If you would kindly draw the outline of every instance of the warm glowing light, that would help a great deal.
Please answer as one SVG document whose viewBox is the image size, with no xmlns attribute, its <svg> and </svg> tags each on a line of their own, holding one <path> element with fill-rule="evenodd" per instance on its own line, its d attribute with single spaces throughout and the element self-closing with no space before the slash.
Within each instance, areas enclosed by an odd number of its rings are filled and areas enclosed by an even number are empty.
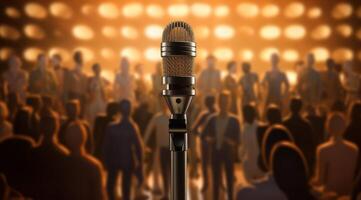
<svg viewBox="0 0 361 200">
<path fill-rule="evenodd" d="M 206 26 L 196 26 L 194 29 L 195 36 L 199 39 L 205 39 L 209 37 L 210 33 L 210 31 L 208 27 Z"/>
<path fill-rule="evenodd" d="M 26 26 L 25 24 L 24 31 L 25 35 L 30 38 L 35 39 L 39 39 L 37 40 L 43 39 L 46 35 L 44 31 L 40 26 L 33 24 L 27 24 Z"/>
<path fill-rule="evenodd" d="M 73 13 L 73 12 L 70 6 L 62 2 L 53 2 L 52 4 L 51 2 L 49 9 L 51 14 L 56 17 L 66 19 L 70 19 L 72 17 Z"/>
<path fill-rule="evenodd" d="M 194 3 L 191 7 L 191 11 L 194 16 L 203 18 L 207 17 L 212 13 L 212 9 L 210 5 L 205 3 Z"/>
<path fill-rule="evenodd" d="M 336 5 L 332 11 L 332 16 L 336 19 L 342 19 L 350 17 L 352 15 L 353 9 L 352 5 L 348 3 L 343 2 Z"/>
<path fill-rule="evenodd" d="M 277 5 L 271 4 L 267 4 L 269 5 L 265 5 L 262 9 L 261 12 L 264 17 L 269 18 L 277 16 L 279 13 L 279 7 Z"/>
<path fill-rule="evenodd" d="M 93 38 L 94 37 L 94 33 L 92 29 L 89 26 L 85 25 L 77 25 L 73 27 L 72 32 L 74 36 L 75 37 L 82 40 L 89 40 Z"/>
<path fill-rule="evenodd" d="M 219 5 L 221 6 L 216 6 L 214 9 L 214 15 L 217 17 L 223 17 L 228 16 L 230 11 L 229 12 L 229 7 L 226 5 Z"/>
<path fill-rule="evenodd" d="M 295 24 L 297 25 L 291 25 L 286 27 L 284 31 L 284 35 L 288 38 L 294 40 L 298 40 L 304 38 L 306 34 L 306 32 L 305 28 L 301 25 Z"/>
<path fill-rule="evenodd" d="M 304 13 L 305 9 L 304 5 L 300 2 L 294 2 L 290 4 L 285 8 L 285 10 L 284 15 L 289 18 L 294 18 L 301 17 Z"/>
<path fill-rule="evenodd" d="M 242 61 L 251 61 L 253 59 L 254 55 L 252 50 L 248 49 L 243 49 L 241 50 L 240 50 L 239 54 Z"/>
<path fill-rule="evenodd" d="M 147 15 L 154 18 L 162 18 L 164 16 L 165 12 L 163 8 L 159 5 L 152 4 L 152 5 L 147 6 L 146 11 Z"/>
<path fill-rule="evenodd" d="M 11 26 L 7 25 L 0 25 L 0 37 L 5 39 L 14 40 L 18 40 L 21 36 L 20 32 L 15 28 Z"/>
<path fill-rule="evenodd" d="M 356 36 L 360 41 L 361 39 L 361 28 L 359 29 L 358 30 L 356 34 Z M 0 30 L 1 30 L 1 29 L 0 28 Z"/>
<path fill-rule="evenodd" d="M 151 48 L 147 48 L 144 53 L 144 57 L 148 60 L 153 62 L 160 61 L 161 57 L 160 59 L 160 51 L 159 47 L 149 47 Z"/>
<path fill-rule="evenodd" d="M 93 5 L 89 4 L 84 4 L 81 8 L 81 12 L 85 15 L 90 15 L 94 13 L 95 13 L 96 9 Z"/>
<path fill-rule="evenodd" d="M 358 58 L 361 62 L 361 51 L 359 51 L 358 54 Z"/>
<path fill-rule="evenodd" d="M 144 32 L 146 36 L 147 37 L 151 39 L 157 39 L 161 38 L 163 30 L 163 27 L 159 25 L 150 25 L 145 28 L 145 32 Z"/>
<path fill-rule="evenodd" d="M 242 17 L 249 18 L 256 17 L 258 15 L 259 11 L 259 9 L 257 5 L 252 3 L 240 3 L 237 7 L 237 11 L 240 16 Z"/>
<path fill-rule="evenodd" d="M 197 49 L 197 58 L 201 59 L 199 60 L 204 60 L 209 54 L 207 50 L 205 49 Z"/>
<path fill-rule="evenodd" d="M 31 2 L 33 3 L 27 3 L 25 6 L 25 13 L 30 17 L 39 19 L 43 19 L 47 17 L 47 11 L 45 7 L 38 3 L 37 3 Z"/>
<path fill-rule="evenodd" d="M 122 14 L 126 17 L 130 18 L 139 17 L 143 12 L 143 7 L 141 3 L 130 3 L 126 5 L 125 5 L 122 10 Z"/>
<path fill-rule="evenodd" d="M 168 7 L 168 14 L 173 17 L 184 17 L 188 15 L 189 13 L 189 7 L 185 4 L 173 4 Z"/>
<path fill-rule="evenodd" d="M 317 7 L 312 7 L 314 8 L 310 8 L 307 14 L 309 18 L 316 19 L 314 18 L 318 18 L 322 15 L 322 11 L 321 8 Z"/>
<path fill-rule="evenodd" d="M 255 34 L 255 30 L 250 26 L 242 26 L 239 28 L 239 32 L 243 35 L 248 36 L 253 36 Z"/>
<path fill-rule="evenodd" d="M 70 61 L 71 59 L 71 54 L 66 49 L 59 47 L 51 47 L 53 48 L 49 49 L 48 54 L 50 57 L 56 54 L 59 54 L 64 62 Z"/>
<path fill-rule="evenodd" d="M 110 26 L 104 26 L 102 29 L 102 34 L 106 37 L 110 38 L 114 38 L 116 37 L 118 33 L 117 31 L 114 27 Z"/>
<path fill-rule="evenodd" d="M 316 61 L 318 62 L 322 62 L 326 60 L 330 57 L 329 54 L 329 53 L 328 49 L 327 49 L 323 47 L 316 47 L 311 50 L 311 51 L 315 56 Z"/>
<path fill-rule="evenodd" d="M 8 17 L 15 18 L 19 18 L 21 15 L 20 11 L 17 9 L 13 7 L 6 7 L 5 9 L 5 13 Z"/>
<path fill-rule="evenodd" d="M 102 48 L 100 51 L 100 55 L 105 59 L 113 59 L 115 56 L 116 55 L 114 51 L 110 48 Z"/>
<path fill-rule="evenodd" d="M 350 25 L 346 24 L 341 24 L 337 26 L 336 29 L 336 30 L 341 36 L 346 37 L 350 37 L 352 35 L 353 31 L 352 27 Z"/>
<path fill-rule="evenodd" d="M 122 27 L 120 31 L 122 36 L 128 39 L 136 39 L 138 36 L 138 32 L 134 27 L 130 26 L 126 26 Z"/>
<path fill-rule="evenodd" d="M 261 37 L 265 39 L 270 40 L 276 39 L 280 36 L 281 32 L 279 27 L 274 25 L 269 25 L 262 27 L 259 34 L 260 34 Z"/>
<path fill-rule="evenodd" d="M 103 17 L 105 18 L 112 19 L 117 18 L 119 15 L 119 11 L 117 5 L 113 3 L 107 2 L 108 3 L 103 3 L 99 5 L 98 9 L 98 13 Z"/>
<path fill-rule="evenodd" d="M 277 53 L 278 55 L 279 51 L 277 48 L 272 47 L 268 47 L 261 51 L 260 56 L 261 60 L 266 61 L 264 62 L 269 62 L 272 54 Z"/>
<path fill-rule="evenodd" d="M 78 51 L 82 52 L 84 61 L 87 62 L 92 61 L 94 58 L 94 52 L 90 49 L 86 47 L 78 47 L 74 49 L 74 51 Z"/>
<path fill-rule="evenodd" d="M 214 30 L 214 32 L 215 36 L 221 39 L 228 39 L 232 38 L 235 34 L 235 32 L 233 28 L 231 26 L 227 25 L 221 25 L 217 26 Z"/>
<path fill-rule="evenodd" d="M 232 59 L 233 59 L 234 54 L 232 50 L 232 49 L 225 47 L 221 47 L 216 49 L 213 51 L 213 54 L 218 60 L 223 61 L 228 61 Z"/>
<path fill-rule="evenodd" d="M 39 48 L 35 47 L 31 47 L 24 50 L 26 51 L 23 52 L 23 56 L 26 61 L 30 61 L 31 62 L 36 61 L 37 58 L 39 54 L 44 53 L 42 52 L 44 51 Z"/>
<path fill-rule="evenodd" d="M 287 78 L 291 86 L 293 86 L 297 85 L 297 81 L 298 77 L 297 79 L 298 76 L 296 72 L 292 70 L 287 70 L 286 73 Z"/>
<path fill-rule="evenodd" d="M 285 50 L 282 55 L 283 59 L 286 61 L 290 62 L 294 62 L 298 60 L 299 59 L 299 55 L 297 51 L 292 49 L 287 49 L 289 50 Z"/>
<path fill-rule="evenodd" d="M 334 51 L 333 50 L 332 56 L 336 61 L 341 62 L 348 60 L 354 59 L 353 58 L 353 52 L 352 50 L 348 48 L 342 47 L 343 48 L 339 48 Z"/>
<path fill-rule="evenodd" d="M 357 13 L 356 14 L 358 18 L 361 18 L 361 6 L 359 6 L 357 10 Z"/>
<path fill-rule="evenodd" d="M 320 25 L 313 30 L 311 34 L 311 37 L 316 40 L 321 40 L 329 38 L 331 34 L 331 30 L 330 26 L 323 24 L 324 25 Z"/>
<path fill-rule="evenodd" d="M 13 49 L 6 47 L 4 47 L 0 49 L 0 60 L 4 61 L 8 59 L 13 52 L 14 52 Z"/>
</svg>

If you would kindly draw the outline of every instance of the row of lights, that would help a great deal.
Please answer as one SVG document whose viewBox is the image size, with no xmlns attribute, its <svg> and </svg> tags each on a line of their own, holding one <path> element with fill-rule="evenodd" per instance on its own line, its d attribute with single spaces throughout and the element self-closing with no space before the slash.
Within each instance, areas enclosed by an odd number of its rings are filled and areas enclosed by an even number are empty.
<svg viewBox="0 0 361 200">
<path fill-rule="evenodd" d="M 212 14 L 217 17 L 226 17 L 230 15 L 230 7 L 224 4 L 222 5 L 212 6 L 206 3 L 194 3 L 190 5 L 182 3 L 174 4 L 169 5 L 167 9 L 157 4 L 152 4 L 145 6 L 140 3 L 130 3 L 126 4 L 120 9 L 117 4 L 110 2 L 105 2 L 96 7 L 96 6 L 89 4 L 82 5 L 81 12 L 86 15 L 90 15 L 97 12 L 99 15 L 107 19 L 115 19 L 122 15 L 128 18 L 133 18 L 140 17 L 145 12 L 149 17 L 156 18 L 162 18 L 167 14 L 172 17 L 187 17 L 190 13 L 196 17 L 203 18 L 211 16 Z M 246 18 L 253 18 L 259 15 L 268 18 L 279 16 L 281 12 L 280 7 L 274 4 L 266 4 L 261 8 L 256 4 L 248 2 L 238 3 L 236 10 L 239 16 Z M 284 9 L 283 15 L 288 18 L 295 18 L 303 16 L 305 14 L 312 19 L 320 17 L 322 14 L 322 9 L 319 7 L 310 7 L 307 12 L 304 4 L 300 2 L 296 1 L 287 5 Z M 74 12 L 70 6 L 62 2 L 52 2 L 49 7 L 49 12 L 55 17 L 69 19 L 73 16 Z M 24 8 L 26 15 L 33 18 L 42 19 L 46 18 L 48 15 L 48 10 L 42 5 L 38 3 L 32 2 L 26 4 Z M 332 11 L 332 16 L 336 19 L 342 19 L 350 17 L 353 12 L 353 6 L 345 1 L 340 3 L 336 4 Z M 7 7 L 5 10 L 6 15 L 10 17 L 17 18 L 21 16 L 20 11 L 13 7 Z M 356 10 L 357 17 L 361 17 L 361 7 Z"/>
</svg>

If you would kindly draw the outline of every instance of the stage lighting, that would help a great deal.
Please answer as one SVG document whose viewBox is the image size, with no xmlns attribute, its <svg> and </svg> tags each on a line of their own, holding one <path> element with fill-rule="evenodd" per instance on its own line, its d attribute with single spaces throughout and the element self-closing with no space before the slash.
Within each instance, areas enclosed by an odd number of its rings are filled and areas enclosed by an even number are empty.
<svg viewBox="0 0 361 200">
<path fill-rule="evenodd" d="M 122 14 L 126 17 L 131 18 L 139 17 L 143 12 L 143 5 L 140 3 L 129 3 L 124 6 L 122 10 Z"/>
<path fill-rule="evenodd" d="M 342 48 L 339 48 L 332 52 L 332 56 L 335 60 L 339 62 L 353 59 L 353 51 L 351 49 L 344 47 L 340 47 Z"/>
<path fill-rule="evenodd" d="M 118 33 L 116 29 L 117 28 L 115 28 L 111 26 L 104 26 L 102 29 L 102 34 L 106 37 L 110 38 L 114 38 L 116 37 Z"/>
<path fill-rule="evenodd" d="M 37 58 L 39 54 L 43 53 L 44 51 L 41 49 L 37 47 L 28 47 L 30 48 L 26 48 L 23 53 L 23 56 L 26 61 L 32 62 L 36 61 Z"/>
<path fill-rule="evenodd" d="M 250 26 L 241 26 L 239 29 L 240 34 L 242 35 L 249 36 L 253 36 L 255 34 L 255 30 Z"/>
<path fill-rule="evenodd" d="M 99 5 L 98 10 L 99 15 L 105 18 L 112 19 L 117 18 L 119 15 L 119 11 L 117 5 L 114 4 L 114 3 L 106 2 L 108 3 L 103 3 Z"/>
<path fill-rule="evenodd" d="M 317 7 L 313 7 L 309 9 L 307 15 L 309 18 L 313 19 L 318 18 L 322 15 L 322 11 L 321 8 Z"/>
<path fill-rule="evenodd" d="M 254 55 L 252 50 L 248 49 L 243 49 L 241 50 L 240 50 L 239 54 L 242 61 L 242 62 L 245 61 L 251 61 L 253 59 Z"/>
<path fill-rule="evenodd" d="M 326 61 L 329 57 L 330 56 L 329 53 L 328 49 L 327 49 L 324 47 L 316 47 L 312 49 L 311 48 L 311 52 L 315 55 L 315 58 L 317 62 L 321 62 Z"/>
<path fill-rule="evenodd" d="M 13 7 L 6 7 L 5 9 L 5 13 L 8 17 L 13 18 L 20 18 L 21 16 L 21 14 L 19 10 Z"/>
<path fill-rule="evenodd" d="M 352 27 L 348 24 L 341 24 L 336 27 L 336 31 L 342 36 L 346 38 L 351 36 L 353 32 L 353 31 Z"/>
<path fill-rule="evenodd" d="M 279 7 L 277 5 L 271 4 L 267 4 L 269 5 L 265 5 L 262 9 L 261 12 L 263 16 L 264 17 L 268 18 L 275 17 L 279 14 Z"/>
<path fill-rule="evenodd" d="M 228 25 L 219 25 L 215 27 L 214 32 L 215 36 L 220 39 L 228 39 L 232 38 L 235 34 L 235 32 L 233 28 L 234 27 L 232 27 Z"/>
<path fill-rule="evenodd" d="M 283 59 L 288 62 L 294 62 L 298 60 L 299 59 L 299 55 L 297 51 L 293 49 L 288 49 L 286 50 L 282 53 L 282 55 Z"/>
<path fill-rule="evenodd" d="M 224 17 L 228 16 L 230 11 L 229 12 L 229 7 L 226 5 L 218 5 L 220 6 L 216 6 L 214 9 L 214 15 L 217 17 Z"/>
<path fill-rule="evenodd" d="M 0 60 L 3 61 L 7 60 L 14 51 L 13 49 L 6 47 L 4 47 L 0 49 Z"/>
<path fill-rule="evenodd" d="M 62 58 L 63 61 L 66 62 L 71 60 L 71 55 L 69 51 L 63 48 L 59 47 L 53 47 L 49 49 L 48 54 L 50 57 L 56 54 L 59 54 Z"/>
<path fill-rule="evenodd" d="M 189 13 L 189 7 L 185 4 L 173 4 L 168 7 L 168 14 L 173 17 L 186 17 Z"/>
<path fill-rule="evenodd" d="M 161 18 L 163 17 L 165 13 L 163 8 L 159 5 L 153 4 L 147 6 L 146 11 L 148 15 L 149 16 L 155 18 Z"/>
<path fill-rule="evenodd" d="M 261 37 L 267 40 L 272 40 L 276 39 L 280 36 L 281 32 L 279 27 L 274 25 L 268 25 L 263 27 L 262 27 L 259 33 Z"/>
<path fill-rule="evenodd" d="M 313 31 L 312 30 L 311 36 L 313 39 L 318 40 L 323 40 L 329 38 L 332 32 L 331 33 L 331 29 L 330 26 L 329 26 L 325 24 L 317 26 Z"/>
<path fill-rule="evenodd" d="M 141 58 L 141 56 L 139 50 L 133 47 L 126 47 L 121 50 L 120 55 L 122 57 L 126 57 L 130 60 L 128 61 L 134 62 L 138 62 Z"/>
<path fill-rule="evenodd" d="M 49 9 L 51 14 L 55 17 L 66 19 L 70 19 L 72 17 L 73 13 L 73 12 L 70 6 L 62 2 L 53 2 L 52 4 L 51 2 Z"/>
<path fill-rule="evenodd" d="M 160 39 L 162 35 L 163 29 L 163 27 L 159 25 L 150 25 L 146 27 L 144 32 L 146 36 L 147 37 L 151 39 Z"/>
<path fill-rule="evenodd" d="M 81 8 L 81 10 L 82 14 L 87 15 L 91 15 L 96 12 L 95 6 L 94 6 L 90 4 L 84 4 Z"/>
<path fill-rule="evenodd" d="M 94 33 L 92 29 L 89 26 L 85 25 L 78 25 L 74 26 L 72 30 L 73 36 L 77 38 L 77 39 L 84 40 L 89 40 L 93 38 L 94 37 Z"/>
<path fill-rule="evenodd" d="M 25 34 L 28 38 L 40 40 L 44 38 L 45 38 L 46 35 L 44 30 L 39 26 L 34 24 L 27 24 L 26 26 L 25 24 L 24 31 Z"/>
<path fill-rule="evenodd" d="M 93 60 L 95 55 L 94 56 L 94 52 L 89 48 L 81 46 L 82 47 L 78 47 L 74 49 L 74 53 L 75 51 L 79 51 L 82 52 L 84 61 L 87 62 L 89 62 Z"/>
<path fill-rule="evenodd" d="M 300 2 L 294 2 L 292 3 L 291 3 L 286 7 L 284 11 L 284 15 L 289 18 L 294 18 L 301 17 L 303 14 L 305 10 L 305 9 L 304 5 Z"/>
<path fill-rule="evenodd" d="M 206 17 L 210 16 L 211 12 L 212 14 L 212 10 L 211 6 L 205 3 L 194 3 L 191 7 L 192 14 L 197 17 L 205 18 Z"/>
<path fill-rule="evenodd" d="M 110 48 L 102 48 L 100 51 L 100 55 L 105 59 L 113 59 L 115 56 L 115 52 Z"/>
<path fill-rule="evenodd" d="M 229 60 L 233 59 L 234 54 L 232 50 L 233 49 L 231 49 L 227 47 L 218 47 L 220 48 L 216 48 L 213 52 L 213 54 L 218 60 L 223 61 L 231 61 Z"/>
<path fill-rule="evenodd" d="M 209 37 L 210 31 L 208 27 L 206 26 L 204 26 L 200 25 L 202 26 L 197 26 L 194 28 L 194 32 L 197 39 L 205 39 Z"/>
<path fill-rule="evenodd" d="M 12 40 L 17 40 L 21 37 L 21 33 L 14 27 L 7 25 L 4 24 L 0 25 L 0 37 L 5 39 Z"/>
<path fill-rule="evenodd" d="M 269 62 L 271 58 L 271 55 L 275 53 L 279 54 L 279 50 L 277 48 L 273 47 L 268 47 L 261 51 L 260 55 L 260 59 L 266 62 Z"/>
<path fill-rule="evenodd" d="M 121 35 L 125 38 L 130 39 L 136 39 L 138 37 L 138 33 L 137 29 L 133 28 L 135 27 L 129 26 L 123 26 L 120 30 Z"/>
<path fill-rule="evenodd" d="M 258 15 L 259 11 L 259 9 L 257 5 L 252 3 L 240 3 L 237 7 L 237 11 L 240 16 L 245 18 L 249 18 L 256 17 Z"/>
<path fill-rule="evenodd" d="M 297 83 L 298 76 L 296 72 L 292 70 L 287 70 L 286 73 L 287 78 L 291 86 L 295 86 Z"/>
<path fill-rule="evenodd" d="M 41 4 L 32 2 L 33 3 L 27 3 L 24 8 L 26 15 L 32 18 L 41 19 L 43 19 L 47 17 L 47 9 L 43 6 Z"/>
<path fill-rule="evenodd" d="M 305 29 L 302 25 L 296 24 L 292 25 L 290 25 L 286 27 L 284 31 L 284 35 L 289 39 L 294 40 L 298 40 L 304 38 L 306 34 L 306 30 Z"/>
<path fill-rule="evenodd" d="M 147 48 L 144 52 L 144 56 L 148 61 L 157 62 L 155 61 L 160 61 L 161 59 L 160 55 L 159 57 L 159 51 L 160 53 L 159 47 L 149 47 L 151 48 Z"/>
<path fill-rule="evenodd" d="M 353 9 L 352 5 L 348 4 L 350 3 L 346 3 L 342 2 L 344 3 L 338 3 L 334 8 L 332 11 L 332 16 L 336 19 L 342 19 L 350 17 L 352 15 Z"/>
</svg>

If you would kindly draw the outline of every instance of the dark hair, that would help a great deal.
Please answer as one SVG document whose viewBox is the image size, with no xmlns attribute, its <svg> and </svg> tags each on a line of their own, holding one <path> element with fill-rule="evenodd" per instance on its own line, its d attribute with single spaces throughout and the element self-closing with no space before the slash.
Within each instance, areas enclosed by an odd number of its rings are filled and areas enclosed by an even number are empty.
<svg viewBox="0 0 361 200">
<path fill-rule="evenodd" d="M 92 69 L 93 71 L 97 70 L 101 70 L 101 67 L 99 63 L 95 63 L 92 65 Z"/>
<path fill-rule="evenodd" d="M 238 64 L 234 61 L 231 61 L 227 63 L 227 70 L 231 70 L 232 66 Z"/>
<path fill-rule="evenodd" d="M 281 111 L 278 106 L 274 104 L 270 104 L 267 109 L 266 114 L 267 120 L 268 120 L 270 124 L 274 124 L 281 123 L 282 121 L 282 116 Z"/>
<path fill-rule="evenodd" d="M 75 51 L 73 55 L 73 61 L 79 64 L 82 64 L 83 62 L 83 56 L 81 51 Z"/>
<path fill-rule="evenodd" d="M 246 122 L 250 124 L 253 123 L 257 116 L 257 114 L 255 106 L 251 104 L 246 104 L 248 105 L 244 105 L 242 109 L 243 117 Z"/>
<path fill-rule="evenodd" d="M 357 101 L 353 103 L 351 109 L 350 113 L 351 121 L 359 123 L 361 123 L 361 101 Z"/>
<path fill-rule="evenodd" d="M 66 113 L 68 118 L 74 118 L 78 117 L 78 116 L 80 113 L 80 108 L 79 101 L 77 100 L 71 100 L 67 102 L 65 106 Z"/>
<path fill-rule="evenodd" d="M 39 111 L 41 108 L 43 103 L 42 102 L 42 98 L 38 95 L 31 95 L 27 97 L 26 100 L 26 104 L 31 107 L 34 109 L 32 110 Z"/>
<path fill-rule="evenodd" d="M 131 106 L 132 106 L 130 101 L 126 99 L 122 100 L 121 100 L 119 104 L 119 110 L 122 115 L 127 117 L 128 116 L 130 115 L 131 111 Z"/>
<path fill-rule="evenodd" d="M 21 135 L 25 135 L 29 136 L 31 133 L 30 134 L 31 128 L 31 109 L 28 107 L 23 107 L 16 112 L 13 126 L 14 128 L 14 134 Z"/>
<path fill-rule="evenodd" d="M 291 101 L 290 102 L 290 109 L 291 113 L 296 114 L 300 113 L 300 112 L 302 108 L 303 104 L 302 100 L 298 97 L 292 97 Z"/>
<path fill-rule="evenodd" d="M 207 96 L 206 98 L 205 96 L 204 102 L 206 107 L 209 108 L 213 107 L 215 104 L 216 98 L 213 96 Z"/>
<path fill-rule="evenodd" d="M 57 134 L 59 126 L 58 118 L 56 114 L 54 113 L 49 113 L 46 115 L 42 115 L 40 119 L 40 131 L 43 136 L 48 137 L 46 138 L 52 137 Z"/>
<path fill-rule="evenodd" d="M 119 103 L 117 102 L 110 102 L 107 104 L 106 111 L 107 116 L 111 116 L 112 117 L 118 113 L 119 111 Z"/>
</svg>

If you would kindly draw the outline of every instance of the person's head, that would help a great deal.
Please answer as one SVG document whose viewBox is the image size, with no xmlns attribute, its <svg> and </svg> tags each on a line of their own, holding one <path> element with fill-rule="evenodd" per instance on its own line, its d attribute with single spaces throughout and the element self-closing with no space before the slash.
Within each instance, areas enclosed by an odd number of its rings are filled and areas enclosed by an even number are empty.
<svg viewBox="0 0 361 200">
<path fill-rule="evenodd" d="M 14 73 L 18 71 L 21 67 L 22 63 L 20 58 L 19 57 L 15 55 L 11 55 L 8 60 L 8 65 L 10 72 L 14 72 Z"/>
<path fill-rule="evenodd" d="M 86 130 L 86 129 L 82 123 L 78 121 L 73 121 L 75 122 L 70 123 L 68 127 L 66 128 L 65 137 L 65 145 L 69 150 L 71 154 L 85 153 L 85 144 L 87 139 Z"/>
<path fill-rule="evenodd" d="M 0 101 L 0 122 L 1 122 L 5 121 L 8 117 L 9 114 L 7 106 L 3 101 Z"/>
<path fill-rule="evenodd" d="M 77 67 L 81 67 L 83 64 L 83 55 L 81 51 L 75 51 L 73 55 L 73 60 L 75 64 Z"/>
<path fill-rule="evenodd" d="M 314 67 L 315 62 L 315 58 L 313 53 L 309 53 L 308 55 L 307 53 L 307 67 L 312 68 Z"/>
<path fill-rule="evenodd" d="M 306 160 L 302 152 L 295 144 L 285 141 L 283 141 L 275 145 L 272 149 L 271 157 L 270 166 L 272 170 L 275 181 L 281 191 L 283 191 L 289 199 L 313 199 L 310 194 L 308 181 L 309 173 Z"/>
<path fill-rule="evenodd" d="M 311 105 L 308 105 L 306 108 L 307 115 L 312 116 L 313 116 L 317 115 L 315 106 Z"/>
<path fill-rule="evenodd" d="M 280 125 L 273 125 L 266 130 L 265 134 L 262 139 L 262 153 L 261 151 L 262 159 L 263 163 L 267 170 L 271 169 L 270 168 L 270 163 L 272 148 L 277 144 L 280 142 L 284 141 L 288 141 L 293 142 L 294 140 L 290 132 L 284 126 Z"/>
<path fill-rule="evenodd" d="M 98 63 L 96 63 L 92 65 L 92 70 L 95 76 L 99 77 L 101 73 L 101 65 Z"/>
<path fill-rule="evenodd" d="M 109 102 L 106 107 L 106 113 L 107 117 L 113 118 L 114 117 L 119 113 L 119 103 L 117 102 Z"/>
<path fill-rule="evenodd" d="M 215 109 L 215 105 L 216 99 L 214 96 L 207 96 L 204 101 L 206 107 L 208 111 L 213 110 Z"/>
<path fill-rule="evenodd" d="M 216 59 L 213 55 L 209 55 L 210 56 L 207 56 L 206 60 L 208 70 L 209 69 L 215 69 L 216 67 Z"/>
<path fill-rule="evenodd" d="M 62 58 L 60 54 L 55 54 L 51 57 L 50 61 L 53 67 L 59 67 L 61 66 Z"/>
<path fill-rule="evenodd" d="M 237 71 L 237 63 L 235 61 L 231 61 L 229 62 L 228 62 L 227 66 L 227 70 L 229 74 L 235 74 Z"/>
<path fill-rule="evenodd" d="M 79 117 L 80 113 L 80 104 L 78 100 L 71 100 L 67 102 L 65 106 L 67 117 L 71 120 L 77 119 Z"/>
<path fill-rule="evenodd" d="M 43 105 L 42 98 L 38 95 L 31 95 L 26 98 L 26 105 L 30 106 L 33 110 L 33 112 L 37 112 L 41 109 Z"/>
<path fill-rule="evenodd" d="M 46 70 L 46 69 L 48 62 L 47 56 L 43 53 L 40 53 L 37 58 L 37 66 L 38 66 L 40 70 Z"/>
<path fill-rule="evenodd" d="M 120 113 L 122 116 L 122 118 L 126 118 L 125 119 L 130 117 L 132 110 L 132 106 L 130 101 L 126 99 L 122 100 L 121 100 L 119 104 L 119 109 Z"/>
<path fill-rule="evenodd" d="M 270 104 L 267 108 L 266 112 L 266 116 L 267 120 L 271 125 L 281 123 L 282 121 L 282 116 L 281 111 L 278 106 L 274 104 Z"/>
<path fill-rule="evenodd" d="M 251 70 L 251 63 L 249 62 L 243 62 L 241 66 L 242 66 L 242 69 L 245 74 L 249 73 Z"/>
<path fill-rule="evenodd" d="M 335 65 L 336 65 L 335 61 L 331 58 L 328 58 L 326 61 L 326 65 L 328 70 L 330 71 L 335 69 Z"/>
<path fill-rule="evenodd" d="M 30 134 L 31 124 L 31 108 L 27 107 L 23 107 L 16 111 L 13 127 L 14 131 L 13 129 L 14 134 L 19 135 L 28 135 Z"/>
<path fill-rule="evenodd" d="M 138 75 L 141 76 L 144 74 L 143 65 L 140 63 L 139 63 L 135 65 L 135 70 Z"/>
<path fill-rule="evenodd" d="M 251 124 L 255 121 L 257 117 L 257 113 L 256 108 L 254 104 L 246 104 L 248 105 L 244 105 L 242 109 L 243 117 L 244 121 L 249 124 Z"/>
<path fill-rule="evenodd" d="M 48 115 L 42 115 L 40 118 L 40 133 L 42 136 L 44 142 L 48 142 L 56 140 L 57 135 L 59 128 L 59 120 L 57 114 L 53 113 L 49 113 Z"/>
<path fill-rule="evenodd" d="M 276 53 L 272 53 L 271 56 L 271 64 L 273 69 L 277 68 L 279 63 L 279 55 Z"/>
<path fill-rule="evenodd" d="M 348 113 L 350 113 L 350 117 L 352 122 L 361 123 L 361 101 L 356 101 L 352 104 L 350 112 Z"/>
<path fill-rule="evenodd" d="M 222 91 L 219 95 L 218 102 L 219 109 L 221 113 L 228 113 L 230 104 L 230 92 L 225 90 L 226 91 Z"/>
<path fill-rule="evenodd" d="M 332 112 L 334 113 L 330 113 L 327 119 L 326 126 L 327 131 L 330 135 L 331 137 L 336 138 L 342 138 L 342 136 L 346 128 L 346 120 L 343 114 L 342 114 L 338 112 Z"/>
<path fill-rule="evenodd" d="M 297 97 L 292 97 L 291 101 L 290 102 L 290 110 L 293 115 L 297 115 L 300 114 L 300 113 L 302 109 L 303 104 L 301 98 Z"/>
<path fill-rule="evenodd" d="M 130 64 L 128 58 L 124 57 L 122 57 L 120 63 L 120 70 L 122 74 L 129 74 L 130 66 Z"/>
</svg>

